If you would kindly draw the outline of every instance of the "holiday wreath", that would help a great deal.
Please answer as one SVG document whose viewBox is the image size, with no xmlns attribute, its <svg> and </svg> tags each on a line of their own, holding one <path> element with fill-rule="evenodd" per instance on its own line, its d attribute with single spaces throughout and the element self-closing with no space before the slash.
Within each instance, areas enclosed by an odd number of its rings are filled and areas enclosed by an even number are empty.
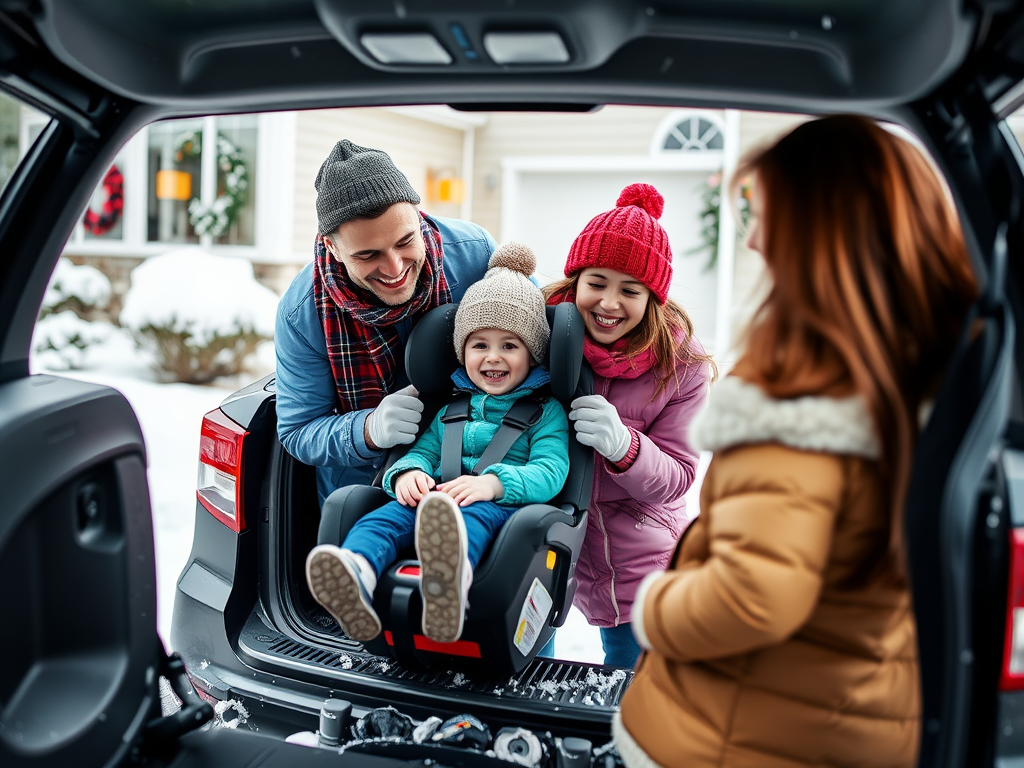
<svg viewBox="0 0 1024 768">
<path fill-rule="evenodd" d="M 722 200 L 722 174 L 715 173 L 705 181 L 701 194 L 701 208 L 698 213 L 701 229 L 701 244 L 685 252 L 689 254 L 708 253 L 708 258 L 703 271 L 709 271 L 715 268 L 717 262 L 719 235 L 720 212 Z M 745 229 L 749 221 L 750 213 L 749 208 L 750 184 L 745 182 L 740 187 L 736 208 L 740 218 L 739 227 L 741 231 Z"/>
<path fill-rule="evenodd" d="M 107 172 L 102 182 L 104 200 L 100 213 L 90 207 L 86 209 L 83 219 L 83 225 L 86 231 L 96 236 L 104 235 L 115 226 L 123 211 L 123 177 L 116 165 L 112 165 Z"/>
<path fill-rule="evenodd" d="M 198 235 L 208 234 L 215 238 L 220 237 L 227 233 L 248 198 L 249 186 L 248 170 L 244 155 L 238 147 L 222 135 L 217 134 L 217 157 L 216 164 L 219 176 L 223 173 L 223 183 L 218 185 L 218 194 L 212 204 L 205 206 L 197 196 L 192 199 L 188 207 L 190 222 Z M 175 160 L 180 163 L 187 158 L 200 157 L 202 150 L 202 131 L 189 131 L 180 138 L 176 146 Z"/>
</svg>

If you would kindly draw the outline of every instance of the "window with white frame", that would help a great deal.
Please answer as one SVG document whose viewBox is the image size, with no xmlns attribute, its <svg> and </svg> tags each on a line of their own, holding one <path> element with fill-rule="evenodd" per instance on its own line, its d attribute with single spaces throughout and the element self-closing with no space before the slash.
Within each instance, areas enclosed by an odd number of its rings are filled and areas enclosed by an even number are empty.
<svg viewBox="0 0 1024 768">
<path fill-rule="evenodd" d="M 122 244 L 124 248 L 165 244 L 185 244 L 255 246 L 255 189 L 259 127 L 258 114 L 164 121 L 151 125 L 121 151 L 95 191 L 71 242 L 80 245 Z"/>
<path fill-rule="evenodd" d="M 254 183 L 257 142 L 257 115 L 244 115 L 198 120 L 169 121 L 150 126 L 147 156 L 147 242 L 199 242 L 206 235 L 217 245 L 254 245 Z"/>
<path fill-rule="evenodd" d="M 6 184 L 23 158 L 50 121 L 50 117 L 43 113 L 5 93 L 0 93 L 0 190 Z"/>
<path fill-rule="evenodd" d="M 204 119 L 156 123 L 148 128 L 146 162 L 146 242 L 199 243 L 199 236 L 190 220 L 189 209 L 195 200 L 202 204 L 203 175 Z"/>
<path fill-rule="evenodd" d="M 683 115 L 673 120 L 668 126 L 664 127 L 659 145 L 661 152 L 724 150 L 724 128 L 709 115 L 694 113 Z"/>
</svg>

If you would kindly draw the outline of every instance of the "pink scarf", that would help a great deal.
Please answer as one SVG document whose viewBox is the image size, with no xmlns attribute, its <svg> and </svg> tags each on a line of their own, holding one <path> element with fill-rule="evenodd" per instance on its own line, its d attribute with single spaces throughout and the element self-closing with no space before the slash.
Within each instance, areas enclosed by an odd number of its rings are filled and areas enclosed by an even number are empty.
<svg viewBox="0 0 1024 768">
<path fill-rule="evenodd" d="M 627 338 L 620 338 L 609 347 L 602 346 L 593 341 L 589 336 L 584 336 L 584 356 L 590 364 L 595 374 L 607 378 L 634 379 L 650 370 L 655 364 L 653 350 L 649 349 L 636 355 L 628 356 L 624 353 L 628 343 Z"/>
<path fill-rule="evenodd" d="M 649 349 L 631 357 L 624 354 L 629 340 L 624 337 L 619 339 L 609 347 L 598 345 L 587 334 L 584 338 L 584 356 L 596 374 L 605 378 L 617 378 L 632 379 L 638 377 L 652 368 L 655 363 L 653 350 Z M 554 305 L 565 302 L 575 303 L 575 291 L 568 290 L 548 297 L 547 304 Z"/>
</svg>

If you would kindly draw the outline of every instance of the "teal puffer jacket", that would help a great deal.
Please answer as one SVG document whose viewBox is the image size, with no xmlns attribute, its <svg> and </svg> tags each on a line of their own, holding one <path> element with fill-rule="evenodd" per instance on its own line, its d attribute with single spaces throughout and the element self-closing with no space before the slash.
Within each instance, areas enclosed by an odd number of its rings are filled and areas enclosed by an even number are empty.
<svg viewBox="0 0 1024 768">
<path fill-rule="evenodd" d="M 517 439 L 501 462 L 493 465 L 482 472 L 496 475 L 504 487 L 504 495 L 494 502 L 511 506 L 549 502 L 560 491 L 568 475 L 568 422 L 563 406 L 550 396 L 544 403 L 541 418 Z M 514 403 L 550 381 L 550 374 L 542 366 L 535 366 L 521 385 L 511 392 L 500 395 L 487 395 L 474 386 L 463 368 L 458 369 L 452 377 L 457 389 L 471 393 L 469 419 L 464 428 L 462 458 L 463 471 L 468 475 L 500 426 L 502 419 Z M 445 426 L 441 421 L 442 410 L 406 455 L 397 461 L 385 474 L 383 486 L 387 493 L 394 496 L 394 481 L 398 475 L 411 469 L 421 469 L 440 483 L 441 447 Z"/>
</svg>

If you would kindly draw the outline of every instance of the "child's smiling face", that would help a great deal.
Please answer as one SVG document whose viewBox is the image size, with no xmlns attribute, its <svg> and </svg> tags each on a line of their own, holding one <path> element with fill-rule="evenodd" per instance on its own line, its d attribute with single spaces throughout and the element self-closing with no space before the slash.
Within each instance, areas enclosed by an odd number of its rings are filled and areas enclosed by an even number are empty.
<svg viewBox="0 0 1024 768">
<path fill-rule="evenodd" d="M 643 319 L 651 293 L 645 285 L 631 276 L 614 270 L 602 268 L 586 268 L 579 275 L 576 288 L 576 307 L 583 318 L 588 335 L 599 344 L 608 345 L 629 334 Z"/>
<path fill-rule="evenodd" d="M 466 339 L 464 350 L 465 367 L 470 380 L 479 388 L 487 394 L 502 394 L 518 387 L 526 378 L 533 363 L 529 350 L 519 336 L 508 331 L 492 328 L 475 330 Z"/>
</svg>

